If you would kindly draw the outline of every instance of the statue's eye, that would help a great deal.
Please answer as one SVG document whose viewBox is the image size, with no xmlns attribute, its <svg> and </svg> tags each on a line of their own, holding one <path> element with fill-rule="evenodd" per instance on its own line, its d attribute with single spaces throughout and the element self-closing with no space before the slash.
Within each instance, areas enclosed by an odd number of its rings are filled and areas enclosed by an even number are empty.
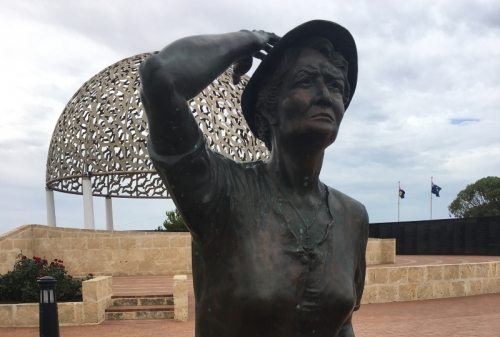
<svg viewBox="0 0 500 337">
<path fill-rule="evenodd" d="M 300 76 L 295 82 L 295 86 L 300 87 L 308 86 L 312 84 L 313 80 L 310 76 Z"/>
<path fill-rule="evenodd" d="M 343 91 L 344 85 L 343 81 L 335 77 L 331 76 L 326 76 L 325 79 L 325 84 L 330 88 L 337 89 L 341 91 Z"/>
</svg>

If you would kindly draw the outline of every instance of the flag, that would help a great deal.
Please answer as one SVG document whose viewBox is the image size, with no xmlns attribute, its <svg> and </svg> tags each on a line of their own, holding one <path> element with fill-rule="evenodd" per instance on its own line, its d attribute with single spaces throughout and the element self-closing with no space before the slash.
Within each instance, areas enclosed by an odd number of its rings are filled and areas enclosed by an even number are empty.
<svg viewBox="0 0 500 337">
<path fill-rule="evenodd" d="M 436 185 L 432 183 L 431 192 L 431 193 L 437 195 L 435 196 L 440 197 L 439 193 L 442 188 L 437 185 Z"/>
<path fill-rule="evenodd" d="M 406 198 L 405 197 L 405 191 L 403 189 L 399 188 L 399 197 L 402 199 Z"/>
</svg>

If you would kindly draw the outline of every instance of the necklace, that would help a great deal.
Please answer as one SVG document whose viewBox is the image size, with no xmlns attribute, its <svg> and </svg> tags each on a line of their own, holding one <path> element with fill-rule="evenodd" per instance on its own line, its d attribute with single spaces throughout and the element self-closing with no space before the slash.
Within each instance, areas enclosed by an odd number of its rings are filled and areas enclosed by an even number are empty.
<svg viewBox="0 0 500 337">
<path fill-rule="evenodd" d="M 323 192 L 316 204 L 312 207 L 313 211 L 313 215 L 309 221 L 303 213 L 278 187 L 278 191 L 280 195 L 278 199 L 278 210 L 285 220 L 288 229 L 295 238 L 298 246 L 298 250 L 308 255 L 312 253 L 316 246 L 317 246 L 326 240 L 330 228 L 333 224 L 333 218 L 328 203 L 328 190 L 325 185 L 321 184 Z M 328 215 L 330 220 L 324 229 L 317 228 L 312 228 L 322 211 L 324 206 L 326 206 Z M 283 205 L 287 204 L 293 211 L 300 220 L 298 229 L 296 229 L 291 220 L 289 214 L 285 211 Z M 316 233 L 321 235 L 315 235 Z M 318 237 L 315 240 L 314 237 Z"/>
</svg>

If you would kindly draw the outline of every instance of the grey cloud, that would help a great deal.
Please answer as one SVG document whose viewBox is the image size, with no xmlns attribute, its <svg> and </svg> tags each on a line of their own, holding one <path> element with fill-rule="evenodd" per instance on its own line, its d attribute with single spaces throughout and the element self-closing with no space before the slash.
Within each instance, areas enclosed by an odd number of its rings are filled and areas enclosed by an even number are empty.
<svg viewBox="0 0 500 337">
<path fill-rule="evenodd" d="M 496 30 L 500 29 L 500 3 L 497 1 L 467 1 L 464 0 L 460 1 L 454 1 L 453 6 L 447 7 L 447 23 L 460 22 L 473 31 L 486 33 L 488 31 L 492 29 Z"/>
<path fill-rule="evenodd" d="M 22 56 L 23 64 L 10 63 L 8 68 L 32 72 L 37 75 L 20 81 L 13 75 L 5 96 L 20 98 L 15 106 L 3 110 L 2 115 L 9 118 L 0 146 L 2 156 L 0 189 L 10 193 L 0 213 L 0 223 L 45 222 L 43 191 L 45 157 L 52 129 L 65 104 L 83 83 L 102 69 L 121 59 L 141 52 L 156 50 L 182 36 L 204 33 L 218 33 L 243 29 L 263 29 L 282 34 L 299 23 L 314 18 L 329 19 L 343 24 L 354 34 L 359 50 L 359 84 L 353 101 L 345 116 L 337 142 L 326 153 L 322 177 L 327 183 L 365 202 L 373 221 L 395 220 L 396 187 L 398 179 L 404 184 L 408 197 L 404 204 L 404 219 L 417 220 L 428 218 L 428 188 L 431 174 L 443 189 L 443 197 L 436 201 L 436 216 L 448 217 L 446 207 L 462 187 L 485 175 L 494 175 L 500 166 L 500 146 L 498 142 L 500 91 L 498 82 L 500 34 L 498 27 L 499 1 L 435 1 L 426 3 L 391 1 L 321 1 L 310 3 L 299 1 L 277 2 L 258 0 L 250 2 L 216 1 L 212 2 L 192 1 L 179 2 L 149 1 L 144 4 L 133 1 L 114 3 L 95 1 L 44 2 L 42 6 L 32 2 L 11 2 L 2 9 L 0 16 L 20 19 L 22 26 L 46 29 L 45 40 L 11 52 Z M 136 228 L 154 228 L 163 220 L 165 210 L 174 208 L 170 201 L 150 205 L 149 201 L 115 201 L 117 226 L 121 229 Z M 81 197 L 57 193 L 56 201 L 59 225 L 81 227 Z M 4 212 L 14 201 L 31 209 L 26 213 Z M 103 201 L 95 198 L 96 221 L 103 226 Z M 462 118 L 479 119 L 474 123 L 450 124 L 450 120 Z M 12 34 L 13 39 L 27 38 L 20 31 Z"/>
</svg>

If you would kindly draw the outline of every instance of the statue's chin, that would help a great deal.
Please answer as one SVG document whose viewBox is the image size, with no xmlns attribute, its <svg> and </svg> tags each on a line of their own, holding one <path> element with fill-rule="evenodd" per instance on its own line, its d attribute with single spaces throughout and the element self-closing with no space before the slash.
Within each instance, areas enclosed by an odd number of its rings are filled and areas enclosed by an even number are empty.
<svg viewBox="0 0 500 337">
<path fill-rule="evenodd" d="M 331 127 L 327 128 L 326 127 L 322 128 L 314 127 L 316 128 L 304 128 L 287 134 L 283 134 L 280 138 L 280 142 L 275 147 L 298 148 L 306 148 L 310 151 L 320 151 L 324 150 L 333 143 L 336 139 L 338 132 L 337 128 L 332 129 Z"/>
</svg>

